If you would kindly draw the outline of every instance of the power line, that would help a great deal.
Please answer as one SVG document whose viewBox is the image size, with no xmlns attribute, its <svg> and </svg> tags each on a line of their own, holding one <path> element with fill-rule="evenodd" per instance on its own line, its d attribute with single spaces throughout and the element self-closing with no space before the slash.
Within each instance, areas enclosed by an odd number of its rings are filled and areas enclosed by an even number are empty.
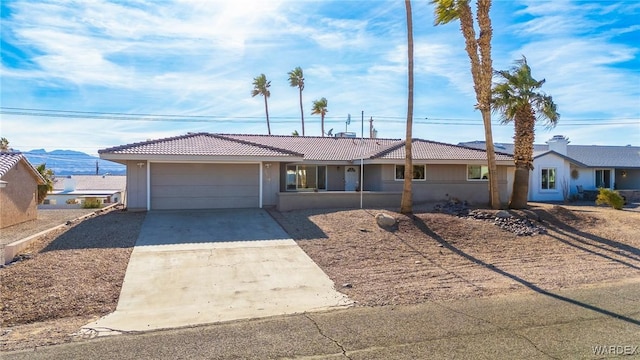
<svg viewBox="0 0 640 360">
<path fill-rule="evenodd" d="M 9 107 L 0 107 L 0 114 L 61 118 L 97 119 L 102 120 L 129 121 L 172 122 L 215 123 L 236 122 L 241 119 L 243 123 L 264 123 L 264 118 L 260 116 L 233 116 L 211 115 L 191 115 L 107 112 L 63 110 Z M 586 126 L 597 125 L 601 126 L 616 125 L 627 125 L 640 124 L 640 119 L 634 118 L 583 118 L 579 119 L 562 119 L 557 126 Z M 481 119 L 461 118 L 443 118 L 415 117 L 414 124 L 422 125 L 443 125 L 466 126 L 483 126 Z M 376 119 L 382 120 L 386 123 L 406 123 L 406 117 L 396 116 L 382 116 L 370 115 Z M 289 116 L 270 116 L 274 123 L 297 123 L 299 117 Z M 344 118 L 340 116 L 325 117 L 325 121 L 332 122 L 343 122 Z M 492 124 L 501 125 L 501 121 L 497 120 Z"/>
</svg>

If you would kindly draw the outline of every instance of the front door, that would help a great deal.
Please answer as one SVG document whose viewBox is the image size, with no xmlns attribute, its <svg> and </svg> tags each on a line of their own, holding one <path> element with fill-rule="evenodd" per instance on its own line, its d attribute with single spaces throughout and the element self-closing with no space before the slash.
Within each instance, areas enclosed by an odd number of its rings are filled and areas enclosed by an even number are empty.
<svg viewBox="0 0 640 360">
<path fill-rule="evenodd" d="M 346 166 L 345 169 L 345 191 L 354 191 L 358 188 L 359 180 L 359 170 L 357 166 Z"/>
</svg>

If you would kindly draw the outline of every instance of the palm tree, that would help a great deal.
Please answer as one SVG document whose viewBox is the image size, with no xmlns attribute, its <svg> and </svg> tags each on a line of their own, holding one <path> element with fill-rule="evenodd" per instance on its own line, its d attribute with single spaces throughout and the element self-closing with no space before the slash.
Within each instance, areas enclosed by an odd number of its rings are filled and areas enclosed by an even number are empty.
<svg viewBox="0 0 640 360">
<path fill-rule="evenodd" d="M 263 96 L 264 98 L 265 109 L 267 125 L 268 129 L 268 135 L 271 135 L 269 119 L 269 115 L 268 108 L 267 98 L 270 97 L 270 93 L 269 89 L 270 85 L 270 81 L 267 80 L 265 74 L 261 74 L 253 79 L 253 84 L 254 88 L 251 93 L 252 97 L 259 95 Z"/>
<path fill-rule="evenodd" d="M 512 194 L 509 204 L 509 208 L 518 209 L 526 208 L 527 204 L 529 181 L 529 172 L 533 167 L 533 147 L 535 135 L 535 121 L 542 121 L 548 129 L 556 126 L 560 116 L 552 97 L 538 91 L 545 82 L 544 78 L 539 81 L 533 78 L 525 57 L 521 59 L 517 60 L 514 67 L 507 71 L 496 71 L 495 73 L 501 80 L 494 85 L 492 98 L 493 104 L 493 111 L 501 113 L 501 120 L 503 124 L 513 122 L 515 130 L 514 140 L 515 144 L 514 151 L 514 159 L 516 168 Z"/>
<path fill-rule="evenodd" d="M 48 193 L 53 190 L 53 181 L 54 173 L 52 169 L 46 168 L 46 164 L 44 163 L 37 166 L 36 169 L 38 171 L 45 181 L 45 184 L 37 186 L 37 193 L 38 191 L 37 198 L 38 204 L 42 204 L 44 201 Z"/>
<path fill-rule="evenodd" d="M 435 4 L 435 25 L 446 24 L 456 20 L 460 20 L 461 31 L 465 40 L 465 48 L 470 59 L 471 69 L 477 101 L 476 108 L 480 110 L 484 122 L 486 150 L 489 173 L 489 189 L 491 208 L 498 209 L 501 205 L 498 188 L 497 169 L 491 125 L 491 83 L 493 71 L 492 67 L 491 50 L 492 27 L 489 12 L 491 5 L 491 0 L 478 0 L 476 15 L 480 32 L 479 36 L 476 40 L 473 16 L 468 0 L 431 0 L 431 4 Z"/>
<path fill-rule="evenodd" d="M 303 71 L 301 67 L 297 67 L 288 73 L 289 77 L 289 82 L 291 87 L 298 87 L 299 91 L 299 101 L 301 114 L 302 130 L 302 136 L 305 136 L 304 116 L 303 107 L 302 96 L 302 92 L 304 89 L 304 80 Z"/>
<path fill-rule="evenodd" d="M 0 138 L 0 152 L 8 152 L 9 150 L 9 141 L 5 137 L 1 137 L 3 138 Z"/>
<path fill-rule="evenodd" d="M 413 177 L 412 154 L 412 129 L 414 80 L 413 73 L 414 68 L 413 47 L 413 38 L 412 17 L 411 4 L 410 0 L 405 0 L 406 15 L 407 23 L 408 67 L 408 99 L 406 131 L 405 150 L 405 164 L 403 189 L 400 212 L 404 214 L 412 214 L 412 183 Z"/>
<path fill-rule="evenodd" d="M 313 101 L 312 110 L 311 114 L 314 115 L 320 115 L 321 117 L 321 128 L 323 138 L 325 136 L 324 127 L 324 119 L 327 112 L 328 112 L 327 107 L 327 103 L 328 103 L 326 98 L 322 97 L 321 99 Z"/>
</svg>

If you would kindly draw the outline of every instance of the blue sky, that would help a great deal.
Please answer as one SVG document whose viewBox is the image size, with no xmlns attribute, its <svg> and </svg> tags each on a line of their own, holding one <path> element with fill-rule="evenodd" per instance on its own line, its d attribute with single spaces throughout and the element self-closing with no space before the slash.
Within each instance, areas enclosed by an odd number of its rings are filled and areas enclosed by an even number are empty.
<svg viewBox="0 0 640 360">
<path fill-rule="evenodd" d="M 361 111 L 367 121 L 372 116 L 380 138 L 404 138 L 406 114 L 406 31 L 404 1 L 282 1 L 131 0 L 127 1 L 17 1 L 1 1 L 1 107 L 0 136 L 7 137 L 15 149 L 71 149 L 96 154 L 98 149 L 144 140 L 202 131 L 218 133 L 267 133 L 262 97 L 251 98 L 252 79 L 263 72 L 271 82 L 270 112 L 272 133 L 287 135 L 301 130 L 297 89 L 288 85 L 287 73 L 298 65 L 304 70 L 306 86 L 303 92 L 306 135 L 320 136 L 320 116 L 310 115 L 312 101 L 326 96 L 328 107 L 325 130 L 344 131 L 348 114 L 353 118 L 348 130 L 360 133 Z M 542 90 L 553 97 L 562 116 L 556 129 L 537 128 L 536 143 L 542 143 L 558 133 L 569 137 L 573 144 L 640 145 L 640 3 L 633 1 L 530 1 L 494 1 L 491 13 L 494 28 L 493 53 L 494 69 L 507 69 L 522 55 L 526 56 L 536 79 L 547 79 Z M 474 110 L 475 97 L 462 36 L 457 23 L 434 27 L 432 6 L 426 1 L 413 1 L 415 52 L 415 76 L 414 137 L 451 143 L 485 139 L 479 113 Z M 499 124 L 494 114 L 494 141 L 512 142 L 513 126 Z M 77 113 L 48 113 L 55 116 L 34 116 L 45 112 L 32 109 L 72 111 Z M 162 115 L 106 115 L 101 113 Z"/>
</svg>

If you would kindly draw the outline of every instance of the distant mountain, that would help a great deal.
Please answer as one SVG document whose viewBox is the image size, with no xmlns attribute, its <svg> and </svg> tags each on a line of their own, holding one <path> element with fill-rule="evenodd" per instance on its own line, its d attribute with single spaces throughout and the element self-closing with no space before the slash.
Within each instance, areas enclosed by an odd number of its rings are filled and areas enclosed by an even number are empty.
<svg viewBox="0 0 640 360">
<path fill-rule="evenodd" d="M 48 152 L 43 149 L 35 149 L 27 152 L 22 152 L 32 165 L 37 166 L 46 162 L 46 167 L 52 169 L 55 175 L 81 175 L 96 174 L 96 165 L 98 174 L 103 174 L 108 173 L 116 175 L 122 175 L 126 173 L 126 166 L 113 162 L 100 159 L 82 152 L 67 150 L 55 150 Z"/>
</svg>

